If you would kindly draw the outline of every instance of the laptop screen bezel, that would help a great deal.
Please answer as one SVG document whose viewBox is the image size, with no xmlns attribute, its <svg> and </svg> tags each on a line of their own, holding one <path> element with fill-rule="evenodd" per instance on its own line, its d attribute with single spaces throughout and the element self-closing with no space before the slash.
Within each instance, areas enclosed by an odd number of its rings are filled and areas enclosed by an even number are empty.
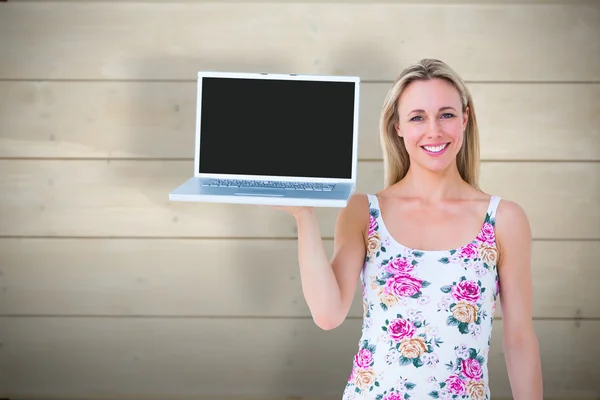
<svg viewBox="0 0 600 400">
<path fill-rule="evenodd" d="M 334 183 L 342 182 L 355 183 L 356 181 L 358 162 L 358 135 L 360 92 L 360 77 L 356 76 L 317 75 L 297 74 L 262 73 L 242 73 L 226 72 L 202 71 L 197 73 L 197 93 L 196 116 L 195 139 L 194 172 L 194 178 L 212 178 L 229 179 L 252 180 L 272 180 L 296 182 L 296 181 L 311 182 Z M 199 173 L 200 153 L 201 119 L 202 91 L 203 78 L 212 78 L 214 77 L 219 78 L 277 80 L 316 81 L 345 82 L 353 83 L 355 89 L 354 102 L 352 142 L 351 173 L 351 178 L 321 178 L 298 176 L 293 177 L 279 176 L 249 175 L 225 174 L 203 173 Z"/>
</svg>

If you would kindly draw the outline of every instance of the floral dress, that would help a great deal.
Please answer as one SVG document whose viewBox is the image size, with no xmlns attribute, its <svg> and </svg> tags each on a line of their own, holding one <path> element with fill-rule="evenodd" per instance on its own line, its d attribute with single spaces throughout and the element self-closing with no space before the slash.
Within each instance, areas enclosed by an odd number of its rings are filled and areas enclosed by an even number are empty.
<svg viewBox="0 0 600 400">
<path fill-rule="evenodd" d="M 500 198 L 492 196 L 479 234 L 469 243 L 457 249 L 428 251 L 407 248 L 393 239 L 386 228 L 380 214 L 378 199 L 375 195 L 369 195 L 370 221 L 368 251 L 365 264 L 361 274 L 364 312 L 362 330 L 358 351 L 354 356 L 351 372 L 343 394 L 343 400 L 469 399 L 474 400 L 490 400 L 487 363 L 492 329 L 492 321 L 499 289 L 497 266 L 497 250 L 495 238 L 495 215 Z"/>
</svg>

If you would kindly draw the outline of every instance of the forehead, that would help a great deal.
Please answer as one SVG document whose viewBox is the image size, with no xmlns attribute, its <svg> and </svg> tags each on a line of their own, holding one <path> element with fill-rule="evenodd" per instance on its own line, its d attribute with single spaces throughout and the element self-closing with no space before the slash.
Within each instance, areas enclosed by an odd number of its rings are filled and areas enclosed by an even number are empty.
<svg viewBox="0 0 600 400">
<path fill-rule="evenodd" d="M 442 107 L 451 106 L 460 109 L 462 104 L 459 92 L 451 83 L 443 79 L 436 78 L 429 80 L 419 80 L 411 82 L 405 89 L 401 95 L 399 101 L 399 108 L 400 112 L 409 112 L 414 109 L 432 110 L 435 111 Z"/>
</svg>

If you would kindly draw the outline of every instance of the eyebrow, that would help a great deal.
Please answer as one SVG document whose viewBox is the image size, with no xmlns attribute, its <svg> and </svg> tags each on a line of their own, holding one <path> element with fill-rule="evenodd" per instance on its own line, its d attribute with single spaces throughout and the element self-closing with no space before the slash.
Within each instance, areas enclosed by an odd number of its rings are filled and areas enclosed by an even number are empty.
<svg viewBox="0 0 600 400">
<path fill-rule="evenodd" d="M 450 110 L 448 109 L 452 110 L 456 111 L 457 110 L 453 107 L 450 106 L 440 107 L 439 111 Z M 424 110 L 420 109 L 415 109 L 411 111 L 410 110 L 409 114 L 417 112 L 425 112 Z"/>
</svg>

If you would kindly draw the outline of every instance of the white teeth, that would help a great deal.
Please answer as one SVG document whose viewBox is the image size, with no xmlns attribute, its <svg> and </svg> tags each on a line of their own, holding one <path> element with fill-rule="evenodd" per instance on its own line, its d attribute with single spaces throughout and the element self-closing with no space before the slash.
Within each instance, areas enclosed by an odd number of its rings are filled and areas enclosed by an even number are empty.
<svg viewBox="0 0 600 400">
<path fill-rule="evenodd" d="M 448 144 L 443 144 L 445 145 L 435 146 L 423 146 L 427 151 L 434 152 L 439 152 L 443 150 L 447 145 Z"/>
</svg>

